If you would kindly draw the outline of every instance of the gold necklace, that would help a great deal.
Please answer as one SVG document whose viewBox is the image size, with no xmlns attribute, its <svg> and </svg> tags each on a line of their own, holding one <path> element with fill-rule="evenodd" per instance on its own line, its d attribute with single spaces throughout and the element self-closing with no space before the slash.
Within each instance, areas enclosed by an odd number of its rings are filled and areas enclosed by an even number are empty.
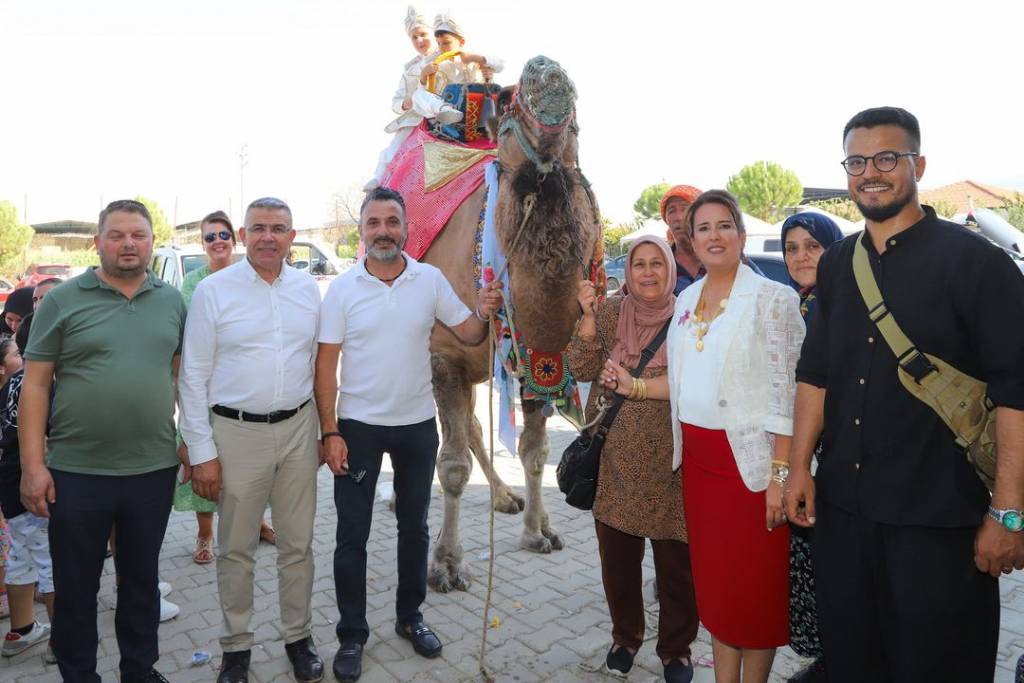
<svg viewBox="0 0 1024 683">
<path fill-rule="evenodd" d="M 705 319 L 705 311 L 706 307 L 705 294 L 705 288 L 702 288 L 693 318 L 696 325 L 696 350 L 701 353 L 704 349 L 704 338 L 708 331 L 712 322 L 723 313 L 728 303 L 728 298 L 724 298 L 720 302 L 719 310 L 709 319 Z"/>
</svg>

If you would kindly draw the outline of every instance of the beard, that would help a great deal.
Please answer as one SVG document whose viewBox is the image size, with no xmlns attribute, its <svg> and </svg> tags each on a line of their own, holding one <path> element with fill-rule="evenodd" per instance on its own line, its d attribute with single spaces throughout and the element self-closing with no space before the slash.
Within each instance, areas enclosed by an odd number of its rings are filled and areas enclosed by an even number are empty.
<svg viewBox="0 0 1024 683">
<path fill-rule="evenodd" d="M 367 253 L 375 260 L 385 262 L 392 262 L 399 258 L 405 243 L 404 237 L 397 243 L 389 239 L 383 238 L 377 240 L 367 249 Z"/>
<path fill-rule="evenodd" d="M 896 197 L 893 201 L 887 204 L 877 205 L 871 205 L 860 202 L 857 195 L 853 195 L 852 199 L 864 217 L 869 220 L 875 222 L 883 222 L 892 218 L 899 214 L 910 202 L 913 196 L 913 188 L 911 187 L 901 195 Z"/>
</svg>

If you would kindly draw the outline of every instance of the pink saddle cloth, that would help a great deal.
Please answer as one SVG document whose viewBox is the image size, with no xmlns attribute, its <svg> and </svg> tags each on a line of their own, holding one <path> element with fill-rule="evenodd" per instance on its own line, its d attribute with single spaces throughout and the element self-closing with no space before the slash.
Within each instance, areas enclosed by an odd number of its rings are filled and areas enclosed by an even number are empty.
<svg viewBox="0 0 1024 683">
<path fill-rule="evenodd" d="M 482 184 L 486 166 L 495 158 L 496 146 L 488 140 L 480 140 L 469 143 L 458 143 L 440 140 L 429 134 L 424 121 L 403 143 L 386 169 L 381 184 L 399 192 L 405 201 L 408 236 L 405 251 L 418 261 L 424 255 L 459 206 Z"/>
</svg>

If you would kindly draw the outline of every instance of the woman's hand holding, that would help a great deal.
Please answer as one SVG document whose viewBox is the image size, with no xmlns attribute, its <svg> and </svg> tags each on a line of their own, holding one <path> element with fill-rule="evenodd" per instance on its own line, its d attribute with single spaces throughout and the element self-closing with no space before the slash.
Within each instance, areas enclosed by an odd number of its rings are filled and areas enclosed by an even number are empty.
<svg viewBox="0 0 1024 683">
<path fill-rule="evenodd" d="M 584 318 L 593 318 L 595 314 L 597 299 L 596 291 L 594 283 L 588 279 L 583 279 L 578 282 L 577 289 L 577 300 L 583 313 Z"/>
<path fill-rule="evenodd" d="M 787 519 L 783 505 L 783 490 L 781 485 L 776 481 L 772 480 L 769 483 L 766 493 L 766 515 L 767 527 L 769 531 L 786 523 Z"/>
<path fill-rule="evenodd" d="M 602 387 L 613 391 L 618 394 L 629 396 L 633 390 L 633 377 L 621 365 L 610 359 L 608 359 L 599 377 L 599 381 Z"/>
</svg>

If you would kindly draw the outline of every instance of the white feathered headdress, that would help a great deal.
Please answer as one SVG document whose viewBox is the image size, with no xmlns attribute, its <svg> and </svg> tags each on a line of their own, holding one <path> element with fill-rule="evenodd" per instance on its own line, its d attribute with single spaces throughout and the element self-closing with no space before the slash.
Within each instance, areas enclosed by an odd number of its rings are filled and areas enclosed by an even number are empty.
<svg viewBox="0 0 1024 683">
<path fill-rule="evenodd" d="M 460 26 L 450 16 L 447 12 L 442 12 L 436 16 L 434 23 L 434 32 L 446 32 L 451 33 L 457 36 L 461 39 L 465 40 L 464 34 Z"/>
<path fill-rule="evenodd" d="M 431 28 L 423 15 L 418 13 L 416 9 L 412 6 L 408 6 L 407 13 L 405 20 L 405 26 L 407 34 L 411 34 L 416 27 L 423 27 L 429 29 Z"/>
</svg>

